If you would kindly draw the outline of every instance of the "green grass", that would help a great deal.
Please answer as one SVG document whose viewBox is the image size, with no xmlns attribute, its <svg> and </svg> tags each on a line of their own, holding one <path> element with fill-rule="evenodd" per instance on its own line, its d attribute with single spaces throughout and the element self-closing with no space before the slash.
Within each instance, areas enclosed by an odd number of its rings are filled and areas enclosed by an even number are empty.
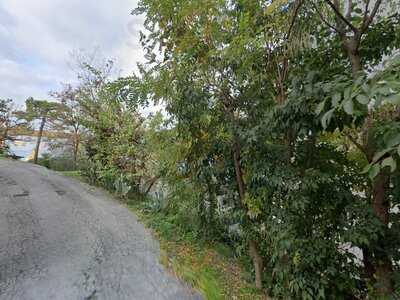
<svg viewBox="0 0 400 300">
<path fill-rule="evenodd" d="M 83 182 L 87 182 L 85 177 L 82 175 L 80 171 L 59 171 L 59 173 L 65 176 L 69 177 L 74 178 Z"/>
<path fill-rule="evenodd" d="M 245 271 L 234 257 L 233 251 L 225 245 L 220 243 L 206 243 L 194 238 L 190 234 L 184 234 L 173 222 L 174 220 L 162 213 L 155 213 L 142 209 L 140 201 L 129 201 L 128 206 L 148 228 L 152 229 L 153 233 L 160 242 L 161 253 L 160 262 L 165 266 L 174 272 L 175 275 L 188 283 L 202 294 L 205 299 L 213 300 L 228 299 L 239 299 L 248 300 L 267 299 L 261 292 L 256 289 L 253 283 L 246 280 L 253 277 Z"/>
</svg>

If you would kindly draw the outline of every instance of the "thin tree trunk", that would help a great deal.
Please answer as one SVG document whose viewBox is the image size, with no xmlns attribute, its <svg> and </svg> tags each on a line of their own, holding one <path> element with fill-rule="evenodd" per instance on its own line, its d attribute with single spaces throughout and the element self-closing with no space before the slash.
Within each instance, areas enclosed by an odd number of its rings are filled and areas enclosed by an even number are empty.
<svg viewBox="0 0 400 300">
<path fill-rule="evenodd" d="M 155 177 L 154 177 L 150 180 L 149 185 L 144 194 L 147 195 L 150 191 L 151 189 L 157 181 L 159 177 L 157 176 Z"/>
<path fill-rule="evenodd" d="M 80 141 L 79 134 L 76 130 L 74 133 L 74 145 L 73 153 L 74 169 L 77 169 L 77 159 L 79 148 Z"/>
<path fill-rule="evenodd" d="M 359 74 L 359 73 L 362 69 L 361 61 L 360 57 L 356 51 L 356 53 L 352 52 L 354 51 L 348 50 L 348 56 L 350 60 L 352 69 L 352 74 L 355 79 Z"/>
<path fill-rule="evenodd" d="M 34 156 L 34 163 L 37 164 L 38 162 L 38 158 L 40 146 L 41 141 L 43 133 L 43 130 L 46 122 L 46 118 L 44 116 L 41 121 L 41 125 L 40 126 L 38 135 L 37 140 Z"/>
<path fill-rule="evenodd" d="M 243 175 L 241 167 L 240 158 L 240 153 L 241 151 L 239 143 L 237 142 L 237 138 L 235 138 L 234 145 L 233 153 L 234 159 L 234 163 L 236 179 L 239 194 L 242 204 L 245 197 L 245 187 L 243 179 Z"/>
<path fill-rule="evenodd" d="M 233 131 L 233 141 L 232 148 L 233 158 L 235 173 L 235 177 L 240 199 L 239 204 L 242 209 L 246 212 L 246 208 L 244 204 L 246 195 L 246 189 L 245 184 L 243 178 L 243 173 L 241 163 L 241 149 L 240 142 L 239 138 L 237 134 L 236 128 L 238 124 L 234 114 L 234 110 L 230 99 L 226 99 L 225 106 L 227 115 L 229 116 L 231 124 L 235 129 Z M 256 241 L 251 239 L 249 242 L 249 254 L 253 261 L 254 266 L 256 274 L 256 287 L 260 289 L 262 288 L 262 273 L 263 269 L 262 256 L 259 254 Z"/>
<path fill-rule="evenodd" d="M 262 289 L 262 280 L 263 264 L 263 260 L 258 251 L 256 243 L 252 240 L 250 240 L 249 245 L 249 251 L 250 255 L 253 260 L 255 271 L 255 282 L 256 288 L 261 289 Z"/>
<path fill-rule="evenodd" d="M 377 242 L 378 246 L 370 249 L 363 249 L 363 253 L 365 273 L 369 276 L 370 281 L 376 286 L 376 291 L 379 297 L 383 297 L 394 294 L 394 287 L 392 279 L 393 271 L 391 259 L 385 251 L 385 245 L 387 237 L 385 232 L 388 228 L 389 218 L 390 201 L 386 192 L 389 186 L 390 176 L 386 175 L 384 170 L 381 170 L 379 174 L 376 176 L 371 185 L 371 194 L 372 210 L 385 229 L 384 233 L 379 238 Z M 365 147 L 368 160 L 371 164 L 375 151 L 376 151 L 370 136 L 370 130 L 372 122 L 372 116 L 368 116 L 365 125 L 365 132 L 366 136 L 365 141 L 366 145 Z"/>
<path fill-rule="evenodd" d="M 369 18 L 369 22 L 363 24 L 361 28 L 352 29 L 354 36 L 348 36 L 346 28 L 351 22 L 351 13 L 352 7 L 350 2 L 345 21 L 340 14 L 340 0 L 334 0 L 332 8 L 336 16 L 336 25 L 338 34 L 341 40 L 342 46 L 347 55 L 351 65 L 352 76 L 355 80 L 363 70 L 359 49 L 362 36 L 366 31 L 371 23 L 382 1 L 376 1 L 373 11 L 369 16 L 364 16 Z M 378 240 L 378 247 L 363 248 L 364 268 L 372 283 L 376 283 L 376 289 L 378 296 L 383 298 L 392 294 L 394 289 L 392 279 L 392 263 L 390 258 L 381 246 L 385 244 L 386 237 L 384 233 Z M 386 193 L 390 178 L 384 174 L 382 169 L 370 186 L 372 207 L 375 214 L 385 228 L 388 229 L 388 220 L 390 203 Z M 364 139 L 363 148 L 369 162 L 371 163 L 376 147 L 370 142 L 372 122 L 372 115 L 368 115 L 365 121 L 363 128 Z"/>
<path fill-rule="evenodd" d="M 387 296 L 392 294 L 394 290 L 392 279 L 393 272 L 391 259 L 384 250 L 378 249 L 363 249 L 363 253 L 365 274 L 368 276 L 372 283 L 376 283 L 376 290 L 379 296 Z M 371 184 L 372 208 L 375 214 L 385 228 L 388 228 L 388 222 L 390 203 L 386 193 L 389 182 L 389 177 L 384 174 L 382 170 Z M 355 79 L 359 76 L 363 69 L 360 56 L 357 48 L 356 41 L 353 39 L 347 42 L 343 42 L 344 48 L 346 49 L 352 68 L 352 75 Z M 364 125 L 365 143 L 364 150 L 370 163 L 372 161 L 375 150 L 370 140 L 370 131 L 372 124 L 372 115 L 368 115 Z M 386 239 L 385 234 L 378 240 L 378 245 L 383 245 Z M 375 257 L 371 257 L 374 252 Z"/>
<path fill-rule="evenodd" d="M 2 139 L 0 141 L 0 149 L 2 149 L 6 147 L 6 141 L 8 134 L 8 127 L 6 127 L 2 136 Z"/>
<path fill-rule="evenodd" d="M 378 246 L 375 250 L 375 270 L 376 288 L 377 294 L 381 297 L 392 295 L 394 290 L 392 279 L 393 268 L 392 267 L 392 261 L 385 251 L 386 236 L 384 234 L 378 242 Z M 387 229 L 389 220 L 389 201 L 386 195 L 386 191 L 389 181 L 389 177 L 382 172 L 375 178 L 373 185 L 373 210 L 377 217 Z"/>
<path fill-rule="evenodd" d="M 243 174 L 240 161 L 240 155 L 241 149 L 237 137 L 235 137 L 233 148 L 234 163 L 236 179 L 241 205 L 243 206 L 244 201 L 245 197 L 245 185 L 243 179 Z M 263 263 L 263 259 L 259 252 L 257 244 L 252 238 L 249 242 L 249 254 L 253 261 L 255 272 L 255 284 L 258 289 L 262 289 L 262 281 Z"/>
</svg>

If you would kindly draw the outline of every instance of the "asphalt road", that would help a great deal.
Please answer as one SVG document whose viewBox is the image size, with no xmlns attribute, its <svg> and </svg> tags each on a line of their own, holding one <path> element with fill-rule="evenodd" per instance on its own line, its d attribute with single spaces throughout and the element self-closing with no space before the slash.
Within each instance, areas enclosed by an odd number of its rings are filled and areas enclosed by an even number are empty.
<svg viewBox="0 0 400 300">
<path fill-rule="evenodd" d="M 160 265 L 158 244 L 130 211 L 100 190 L 59 175 L 44 168 L 30 164 L 0 159 L 0 299 L 11 299 L 15 300 L 36 299 L 134 299 L 142 300 L 161 299 L 199 299 L 199 296 L 195 294 Z"/>
</svg>

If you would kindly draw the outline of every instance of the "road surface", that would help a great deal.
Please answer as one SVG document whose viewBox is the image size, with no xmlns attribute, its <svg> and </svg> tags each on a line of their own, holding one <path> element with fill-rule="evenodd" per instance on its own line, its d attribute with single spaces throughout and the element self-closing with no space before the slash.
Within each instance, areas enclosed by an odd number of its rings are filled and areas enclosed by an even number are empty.
<svg viewBox="0 0 400 300">
<path fill-rule="evenodd" d="M 122 205 L 99 190 L 41 167 L 30 164 L 0 159 L 0 299 L 20 300 L 35 299 L 134 299 L 142 300 L 161 299 L 197 299 L 201 298 L 178 280 L 159 264 L 159 245 L 138 221 L 136 217 Z"/>
</svg>

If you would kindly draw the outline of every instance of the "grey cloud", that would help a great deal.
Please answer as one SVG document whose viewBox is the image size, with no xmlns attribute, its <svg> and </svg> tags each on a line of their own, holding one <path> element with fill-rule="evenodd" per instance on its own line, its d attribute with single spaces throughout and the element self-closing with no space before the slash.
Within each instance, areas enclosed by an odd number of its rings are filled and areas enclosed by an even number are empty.
<svg viewBox="0 0 400 300">
<path fill-rule="evenodd" d="M 117 59 L 118 67 L 128 73 L 133 71 L 137 62 L 142 60 L 143 56 L 138 42 L 139 38 L 139 32 L 142 27 L 142 18 L 129 15 L 131 11 L 136 5 L 136 0 L 68 0 L 2 0 L 0 10 L 0 97 L 12 97 L 21 103 L 29 96 L 40 97 L 46 97 L 49 91 L 55 89 L 62 82 L 70 82 L 73 75 L 68 66 L 69 54 L 75 49 L 91 49 L 98 47 L 104 56 Z"/>
</svg>

